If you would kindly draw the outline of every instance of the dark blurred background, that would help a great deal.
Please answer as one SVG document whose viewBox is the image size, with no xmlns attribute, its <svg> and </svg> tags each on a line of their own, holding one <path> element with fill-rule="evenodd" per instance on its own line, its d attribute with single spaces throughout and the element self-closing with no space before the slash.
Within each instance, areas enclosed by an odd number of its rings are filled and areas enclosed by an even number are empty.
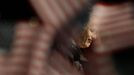
<svg viewBox="0 0 134 75">
<path fill-rule="evenodd" d="M 24 19 L 28 19 L 33 16 L 35 16 L 35 14 L 31 6 L 30 7 L 30 2 L 29 4 L 28 0 L 0 0 L 0 19 L 5 20 L 13 20 Z"/>
</svg>

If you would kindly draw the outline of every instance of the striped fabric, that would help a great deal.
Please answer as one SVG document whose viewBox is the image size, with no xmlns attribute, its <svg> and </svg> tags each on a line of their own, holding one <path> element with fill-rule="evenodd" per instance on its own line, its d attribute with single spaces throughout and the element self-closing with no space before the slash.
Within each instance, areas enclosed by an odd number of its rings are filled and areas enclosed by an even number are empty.
<svg viewBox="0 0 134 75">
<path fill-rule="evenodd" d="M 52 51 L 54 52 L 49 53 L 50 49 L 51 43 L 52 45 L 52 40 L 54 37 L 54 27 L 51 27 L 51 25 L 46 25 L 45 27 L 41 26 L 39 26 L 39 24 L 35 22 L 18 22 L 15 28 L 14 39 L 12 46 L 12 48 L 11 53 L 7 56 L 5 55 L 1 55 L 0 58 L 0 75 L 81 75 L 81 73 L 77 71 L 77 69 L 72 66 L 67 58 L 65 57 L 61 54 L 57 52 L 55 52 L 56 50 Z M 67 47 L 65 46 L 64 46 L 65 48 Z M 49 54 L 50 54 L 52 55 L 50 56 Z M 49 59 L 48 58 L 49 55 Z"/>
<path fill-rule="evenodd" d="M 63 27 L 68 24 L 68 22 L 72 21 L 77 14 L 82 11 L 83 8 L 87 5 L 88 1 L 86 0 L 30 0 L 31 4 L 32 5 L 39 16 L 43 23 L 41 25 L 35 22 L 36 23 L 22 22 L 17 24 L 15 31 L 14 40 L 13 42 L 11 54 L 7 56 L 1 55 L 0 58 L 0 75 L 83 75 L 77 71 L 77 69 L 72 66 L 67 59 L 67 57 L 63 56 L 63 55 L 56 51 L 51 50 L 51 47 L 53 43 L 54 38 L 57 32 L 58 31 L 62 30 Z M 109 49 L 105 49 L 102 51 L 109 50 L 120 48 L 126 46 L 133 45 L 134 41 L 132 40 L 134 36 L 132 35 L 134 30 L 132 24 L 132 20 L 133 20 L 131 12 L 132 12 L 131 3 L 124 3 L 124 4 L 112 6 L 105 6 L 98 4 L 94 7 L 93 15 L 92 19 L 94 23 L 94 27 L 102 43 L 96 50 L 99 51 L 102 44 L 106 48 L 108 47 Z M 91 53 L 88 57 L 89 62 L 92 66 L 89 66 L 89 73 L 87 73 L 87 75 L 91 74 L 92 75 L 116 75 L 116 73 L 114 70 L 110 56 L 104 55 L 98 55 L 95 53 Z M 109 36 L 113 36 L 112 37 L 116 35 L 119 34 L 121 35 L 119 36 L 114 37 L 114 39 Z M 66 43 L 64 44 L 68 43 L 68 40 L 64 38 Z M 128 42 L 130 39 L 132 42 Z M 120 15 L 125 15 L 123 16 L 118 16 Z M 111 41 L 109 43 L 109 40 L 113 40 Z M 121 44 L 123 43 L 121 42 L 127 42 L 125 43 Z M 119 37 L 121 36 L 124 38 Z M 121 11 L 116 11 L 119 10 Z M 119 30 L 122 29 L 121 31 Z M 69 49 L 64 49 L 67 50 Z"/>
<path fill-rule="evenodd" d="M 9 56 L 8 60 L 6 61 L 8 62 L 7 66 L 8 64 L 7 69 L 8 69 L 7 72 L 8 74 L 6 75 L 26 75 L 29 62 L 31 61 L 29 61 L 30 59 L 30 50 L 33 42 L 32 42 L 34 39 L 36 28 L 31 26 L 30 26 L 28 22 L 21 22 L 17 24 L 15 29 L 14 40 L 12 46 L 12 51 L 10 55 Z"/>
<path fill-rule="evenodd" d="M 30 0 L 31 3 L 37 13 L 42 21 L 44 25 L 43 26 L 40 30 L 40 33 L 38 35 L 37 41 L 35 41 L 34 46 L 36 48 L 33 48 L 33 52 L 32 56 L 33 58 L 31 59 L 32 63 L 30 64 L 30 68 L 29 75 L 48 75 L 47 65 L 46 61 L 47 62 L 48 57 L 47 57 L 50 50 L 50 46 L 52 45 L 53 39 L 57 31 L 57 29 L 60 30 L 60 28 L 61 28 L 75 17 L 77 13 L 81 11 L 84 6 L 86 6 L 87 2 L 87 0 L 78 0 L 80 1 L 76 0 Z M 60 73 L 56 73 L 59 75 L 63 75 L 63 74 L 67 75 L 69 74 L 63 73 L 64 74 Z M 55 72 L 57 71 L 52 71 Z"/>
<path fill-rule="evenodd" d="M 96 52 L 91 52 L 87 54 L 86 52 L 87 55 L 86 56 L 89 62 L 88 63 L 84 68 L 85 68 L 85 72 L 86 74 L 84 75 L 118 75 L 117 70 L 116 72 L 115 66 L 112 60 L 112 56 L 108 54 L 103 54 L 105 55 L 101 54 L 97 54 Z"/>
<path fill-rule="evenodd" d="M 58 54 L 60 59 L 55 60 L 54 58 L 52 63 L 51 61 L 51 64 L 59 64 L 59 66 L 55 65 L 49 65 L 48 59 L 50 48 L 53 42 L 55 36 L 58 30 L 68 23 L 68 22 L 73 20 L 77 14 L 78 13 L 87 5 L 87 0 L 45 0 L 30 0 L 31 5 L 32 5 L 42 21 L 43 22 L 42 25 L 38 25 L 38 23 L 36 23 L 22 22 L 17 24 L 16 27 L 13 41 L 11 53 L 8 54 L 7 59 L 5 56 L 1 58 L 0 65 L 2 69 L 0 69 L 0 75 L 80 75 L 80 73 L 72 68 L 68 61 L 64 61 L 64 57 L 63 56 Z M 60 67 L 60 69 L 54 69 L 54 66 Z M 4 64 L 5 61 L 6 63 L 4 67 L 1 65 Z M 62 66 L 63 63 L 66 66 Z M 61 69 L 61 67 L 63 68 L 65 69 Z M 59 61 L 59 63 L 56 62 Z"/>
<path fill-rule="evenodd" d="M 88 2 L 88 0 L 37 0 L 39 1 L 35 0 L 30 0 L 30 1 L 32 5 L 35 9 L 42 21 L 49 24 L 55 25 L 59 25 L 63 24 L 68 23 L 68 21 L 72 19 L 86 6 L 87 6 Z"/>
<path fill-rule="evenodd" d="M 95 6 L 94 6 L 92 14 L 91 21 L 93 24 L 93 28 L 96 32 L 98 37 L 99 38 L 97 43 L 98 45 L 97 49 L 94 49 L 98 52 L 112 52 L 110 51 L 115 50 L 131 46 L 134 46 L 134 18 L 132 4 L 129 2 L 125 2 L 127 3 L 118 4 L 108 5 L 98 4 Z"/>
<path fill-rule="evenodd" d="M 5 50 L 1 49 L 3 50 L 0 49 L 0 53 L 1 51 L 0 56 L 0 75 L 5 75 L 6 67 L 6 56 L 5 52 L 1 52 Z"/>
<path fill-rule="evenodd" d="M 30 71 L 29 75 L 40 75 L 45 74 L 45 70 L 44 69 L 46 62 L 44 61 L 47 61 L 47 58 L 50 46 L 51 46 L 53 40 L 52 40 L 54 37 L 54 31 L 55 33 L 54 29 L 55 30 L 52 26 L 51 28 L 51 25 L 47 25 L 46 27 L 41 27 L 39 31 L 38 35 L 35 36 L 38 36 L 33 43 L 32 53 L 32 57 L 30 67 Z"/>
</svg>

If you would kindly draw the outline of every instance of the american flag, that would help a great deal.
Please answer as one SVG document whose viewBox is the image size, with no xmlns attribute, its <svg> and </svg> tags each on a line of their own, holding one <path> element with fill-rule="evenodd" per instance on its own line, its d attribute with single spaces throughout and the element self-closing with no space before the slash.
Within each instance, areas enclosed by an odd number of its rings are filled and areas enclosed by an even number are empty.
<svg viewBox="0 0 134 75">
<path fill-rule="evenodd" d="M 91 19 L 91 24 L 93 24 L 93 28 L 96 33 L 97 37 L 98 35 L 98 40 L 97 45 L 98 44 L 95 50 L 97 51 L 95 52 L 99 52 L 101 53 L 106 52 L 110 52 L 114 50 L 119 50 L 130 46 L 134 46 L 134 22 L 133 22 L 134 20 L 133 15 L 134 17 L 133 11 L 133 7 L 131 2 L 123 2 L 125 3 L 116 4 L 112 4 L 106 5 L 102 3 L 99 3 L 94 6 Z"/>
<path fill-rule="evenodd" d="M 31 3 L 35 9 L 35 10 L 39 16 L 40 18 L 43 22 L 43 25 L 44 23 L 42 30 L 41 28 L 41 33 L 39 33 L 35 46 L 34 51 L 36 52 L 33 52 L 33 57 L 32 61 L 33 61 L 31 64 L 29 75 L 38 75 L 47 74 L 46 67 L 47 66 L 45 62 L 46 60 L 47 62 L 48 56 L 47 58 L 49 51 L 49 50 L 53 40 L 51 39 L 53 39 L 55 35 L 57 30 L 60 30 L 63 26 L 64 28 L 64 25 L 68 24 L 69 21 L 73 20 L 73 19 L 76 15 L 78 12 L 82 11 L 82 9 L 86 6 L 88 1 L 86 0 L 56 0 L 58 1 L 54 0 L 30 0 Z M 59 73 L 59 75 L 61 74 L 63 73 Z M 64 74 L 66 74 L 65 72 Z"/>
<path fill-rule="evenodd" d="M 20 22 L 16 24 L 14 38 L 13 40 L 11 52 L 7 55 L 1 55 L 0 58 L 0 75 L 82 75 L 74 66 L 70 64 L 66 56 L 62 55 L 62 53 L 60 53 L 52 49 L 51 51 L 51 47 L 52 45 L 55 37 L 58 31 L 62 30 L 62 28 L 69 24 L 72 24 L 68 22 L 73 21 L 76 16 L 81 12 L 88 3 L 88 0 L 30 0 L 30 2 L 33 7 L 37 13 L 42 22 L 43 23 L 34 22 L 25 22 L 27 21 Z M 97 33 L 97 35 L 102 44 L 94 50 L 101 51 L 102 48 L 104 44 L 104 46 L 103 53 L 107 50 L 111 50 L 124 47 L 124 46 L 128 46 L 133 45 L 133 33 L 134 29 L 132 23 L 133 25 L 132 19 L 133 21 L 132 15 L 133 17 L 131 3 L 127 2 L 129 3 L 117 4 L 119 5 L 105 6 L 100 4 L 96 4 L 93 9 L 93 13 L 91 17 L 91 22 L 93 21 L 94 26 L 93 27 Z M 90 75 L 116 75 L 116 72 L 112 64 L 112 63 L 111 59 L 109 55 L 100 55 L 95 52 L 91 53 L 88 54 L 87 58 L 89 62 L 90 66 L 85 70 L 89 70 L 86 75 L 92 74 Z M 114 39 L 110 37 L 111 35 L 115 37 Z M 64 46 L 65 50 L 68 50 L 66 46 Z M 64 42 L 68 42 L 67 38 L 63 38 L 67 41 Z M 121 36 L 114 36 L 118 34 Z M 110 34 L 110 36 L 106 34 L 106 33 Z M 120 15 L 125 15 L 123 16 L 118 16 Z M 126 33 L 130 33 L 128 34 L 126 36 Z M 122 43 L 122 42 L 126 42 L 127 43 Z M 131 42 L 128 41 L 131 40 Z M 122 29 L 121 31 L 119 30 Z M 63 36 L 58 36 L 61 37 Z M 121 38 L 119 37 L 122 36 Z M 108 49 L 106 48 L 109 47 Z M 89 65 L 84 65 L 87 66 Z"/>
<path fill-rule="evenodd" d="M 11 52 L 8 57 L 10 57 L 6 59 L 9 59 L 5 62 L 8 62 L 7 67 L 7 72 L 8 74 L 6 75 L 26 75 L 29 62 L 31 53 L 31 48 L 29 48 L 33 46 L 32 45 L 35 35 L 36 32 L 34 32 L 38 29 L 35 27 L 33 27 L 29 24 L 31 23 L 25 22 L 18 22 L 16 25 L 14 33 L 14 40 L 12 44 L 12 48 Z"/>
<path fill-rule="evenodd" d="M 83 8 L 87 5 L 88 1 L 86 0 L 30 0 L 31 5 L 32 5 L 39 16 L 42 22 L 43 23 L 33 22 L 28 22 L 24 21 L 20 22 L 17 23 L 15 29 L 14 38 L 13 40 L 11 52 L 6 56 L 2 57 L 0 63 L 3 64 L 5 63 L 6 66 L 1 70 L 0 70 L 0 75 L 80 75 L 80 73 L 78 71 L 74 69 L 68 61 L 66 63 L 66 57 L 62 56 L 62 55 L 55 53 L 52 55 L 55 56 L 52 61 L 51 64 L 55 63 L 57 65 L 49 65 L 49 57 L 48 57 L 50 53 L 52 44 L 53 44 L 54 38 L 57 32 L 58 31 L 62 29 L 65 25 L 69 24 L 68 22 L 72 21 L 76 16 L 78 13 L 82 12 Z M 55 67 L 53 66 L 58 66 L 56 67 L 60 69 L 53 68 Z M 3 70 L 4 68 L 4 71 L 1 71 Z"/>
<path fill-rule="evenodd" d="M 84 65 L 86 75 L 118 75 L 118 73 L 113 62 L 112 56 L 113 52 L 114 51 L 123 50 L 121 49 L 133 46 L 132 47 L 134 46 L 134 28 L 133 23 L 134 25 L 133 19 L 134 21 L 133 15 L 134 17 L 133 10 L 133 3 L 131 2 L 114 3 L 100 2 L 99 2 L 93 6 L 93 11 L 92 11 L 89 23 L 91 28 L 95 33 L 96 37 L 92 44 L 84 53 L 88 61 L 89 62 L 85 63 L 86 65 L 85 67 Z"/>
</svg>

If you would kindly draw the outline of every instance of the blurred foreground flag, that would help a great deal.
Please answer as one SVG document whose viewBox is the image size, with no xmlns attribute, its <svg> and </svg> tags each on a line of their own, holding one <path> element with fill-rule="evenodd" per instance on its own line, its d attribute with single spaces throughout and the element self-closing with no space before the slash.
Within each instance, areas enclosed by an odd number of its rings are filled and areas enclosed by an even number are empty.
<svg viewBox="0 0 134 75">
<path fill-rule="evenodd" d="M 96 42 L 98 47 L 95 50 L 98 52 L 110 52 L 114 50 L 118 50 L 124 48 L 132 46 L 134 46 L 134 17 L 132 3 L 130 2 L 125 2 L 123 3 L 117 4 L 113 4 L 99 3 L 94 6 L 91 19 L 91 23 L 93 24 L 93 28 L 95 31 L 98 37 L 98 41 Z"/>
<path fill-rule="evenodd" d="M 37 13 L 43 22 L 55 25 L 64 24 L 69 22 L 70 21 L 74 19 L 74 17 L 81 12 L 82 12 L 82 11 L 85 7 L 86 5 L 87 7 L 88 1 L 89 0 L 30 0 L 31 3 Z"/>
</svg>

